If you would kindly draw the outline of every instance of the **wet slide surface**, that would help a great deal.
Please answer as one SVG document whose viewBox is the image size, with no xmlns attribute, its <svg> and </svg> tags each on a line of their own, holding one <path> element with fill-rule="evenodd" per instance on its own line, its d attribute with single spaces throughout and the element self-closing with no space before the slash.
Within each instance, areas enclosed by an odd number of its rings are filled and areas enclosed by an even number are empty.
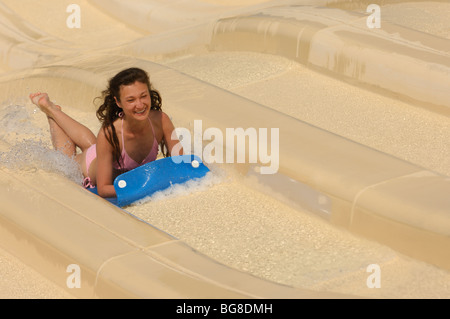
<svg viewBox="0 0 450 319">
<path fill-rule="evenodd" d="M 178 238 L 204 254 L 228 266 L 277 283 L 320 291 L 327 291 L 372 297 L 403 298 L 450 298 L 450 274 L 446 271 L 403 255 L 388 247 L 352 234 L 305 210 L 293 207 L 254 189 L 253 184 L 227 165 L 213 166 L 214 174 L 199 184 L 175 190 L 175 194 L 163 194 L 159 197 L 127 208 L 129 212 L 162 230 Z M 149 55 L 146 59 L 181 72 L 300 120 L 449 177 L 449 120 L 446 116 L 359 88 L 312 71 L 297 63 L 283 57 L 253 52 L 190 52 L 185 55 L 169 56 Z M 152 35 L 149 31 L 133 28 L 104 13 L 87 0 L 80 4 L 86 8 L 85 24 L 79 31 L 53 27 L 47 16 L 55 17 L 54 23 L 65 23 L 68 14 L 61 14 L 70 2 L 53 1 L 51 6 L 41 4 L 30 11 L 27 2 L 1 1 L 4 5 L 47 35 L 42 38 L 28 43 L 32 50 L 47 53 L 40 56 L 41 62 L 56 61 L 64 56 L 80 61 L 104 54 L 108 62 L 108 51 L 114 52 L 120 46 Z M 71 162 L 52 153 L 46 157 L 42 156 L 50 146 L 48 127 L 44 116 L 22 96 L 1 96 L 0 120 L 2 125 L 0 149 L 3 153 L 2 164 L 11 170 L 19 170 L 22 175 L 34 170 L 50 174 L 65 174 L 68 179 L 78 183 L 81 178 Z M 79 106 L 75 98 L 72 105 L 64 106 L 65 111 L 95 131 L 99 130 L 92 106 Z M 423 9 L 424 3 L 404 4 L 387 5 L 384 13 L 392 22 L 407 10 L 413 16 Z M 445 32 L 445 22 L 436 22 L 432 27 L 423 21 L 411 19 L 397 22 L 443 37 L 449 37 Z M 382 289 L 369 289 L 367 285 L 367 266 L 377 263 L 382 269 Z M 20 297 L 35 296 L 22 285 L 23 295 L 15 291 L 1 297 Z M 431 12 L 448 10 L 448 4 L 440 2 L 429 7 Z M 154 80 L 163 95 L 173 84 L 159 82 L 156 75 Z M 66 297 L 55 288 L 55 294 L 47 289 L 43 297 Z M 67 85 L 60 87 L 51 83 L 48 89 L 56 92 L 68 89 Z M 46 90 L 45 82 L 26 88 L 30 90 Z M 17 279 L 12 276 L 3 285 L 11 287 L 17 284 Z M 176 124 L 184 121 L 175 114 L 170 114 Z M 67 50 L 65 55 L 59 52 L 52 58 L 55 48 Z M 86 29 L 94 28 L 99 32 L 94 36 Z M 84 53 L 82 57 L 74 57 L 80 52 Z M 99 42 L 97 35 L 105 40 Z"/>
</svg>

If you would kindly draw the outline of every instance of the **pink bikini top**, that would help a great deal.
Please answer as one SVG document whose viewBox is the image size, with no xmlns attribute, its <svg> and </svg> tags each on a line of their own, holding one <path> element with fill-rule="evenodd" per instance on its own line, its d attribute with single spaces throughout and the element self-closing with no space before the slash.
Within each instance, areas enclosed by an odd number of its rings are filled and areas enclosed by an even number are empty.
<svg viewBox="0 0 450 319">
<path fill-rule="evenodd" d="M 140 163 L 138 163 L 129 156 L 126 151 L 125 148 L 123 129 L 123 118 L 122 121 L 122 149 L 121 156 L 120 160 L 121 168 L 127 171 L 131 170 L 145 164 L 156 160 L 158 152 L 158 145 L 151 120 L 148 118 L 151 126 L 154 138 L 152 148 L 149 153 L 144 160 Z M 114 168 L 119 170 L 120 168 L 116 162 L 114 162 Z"/>
</svg>

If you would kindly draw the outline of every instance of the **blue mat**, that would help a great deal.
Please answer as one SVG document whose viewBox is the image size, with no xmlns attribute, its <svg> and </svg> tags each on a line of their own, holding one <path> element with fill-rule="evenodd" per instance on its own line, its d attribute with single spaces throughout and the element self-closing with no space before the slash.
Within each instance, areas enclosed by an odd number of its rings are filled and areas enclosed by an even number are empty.
<svg viewBox="0 0 450 319">
<path fill-rule="evenodd" d="M 130 171 L 120 175 L 116 178 L 114 182 L 117 198 L 104 198 L 117 206 L 123 207 L 131 204 L 136 201 L 152 195 L 158 191 L 164 190 L 176 184 L 180 184 L 195 179 L 204 177 L 210 170 L 202 163 L 200 158 L 194 155 L 182 155 L 180 156 L 168 157 L 148 163 Z M 98 195 L 97 188 L 87 189 Z"/>
</svg>

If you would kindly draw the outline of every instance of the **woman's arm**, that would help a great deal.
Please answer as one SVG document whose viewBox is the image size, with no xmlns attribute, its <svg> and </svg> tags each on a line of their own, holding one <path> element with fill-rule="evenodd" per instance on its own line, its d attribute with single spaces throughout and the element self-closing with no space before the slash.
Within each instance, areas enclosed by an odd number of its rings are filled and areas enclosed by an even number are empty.
<svg viewBox="0 0 450 319">
<path fill-rule="evenodd" d="M 106 198 L 111 197 L 117 197 L 116 192 L 113 183 L 113 149 L 111 145 L 108 141 L 106 137 L 103 129 L 101 129 L 98 135 L 97 140 L 97 172 L 96 174 L 97 188 L 99 196 Z"/>
<path fill-rule="evenodd" d="M 161 122 L 162 124 L 163 135 L 163 139 L 164 139 L 170 156 L 183 155 L 183 149 L 180 142 L 177 137 L 174 131 L 176 129 L 175 128 L 172 122 L 166 113 L 162 112 Z"/>
</svg>

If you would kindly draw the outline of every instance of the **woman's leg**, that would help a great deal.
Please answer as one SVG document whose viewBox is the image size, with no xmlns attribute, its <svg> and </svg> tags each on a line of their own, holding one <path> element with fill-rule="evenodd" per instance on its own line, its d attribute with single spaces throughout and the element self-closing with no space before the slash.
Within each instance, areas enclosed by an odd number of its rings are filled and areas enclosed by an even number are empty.
<svg viewBox="0 0 450 319">
<path fill-rule="evenodd" d="M 76 155 L 76 146 L 67 134 L 62 129 L 52 118 L 48 117 L 48 121 L 50 129 L 51 137 L 52 144 L 55 149 L 62 152 L 68 156 L 72 157 Z"/>
<path fill-rule="evenodd" d="M 80 165 L 85 176 L 87 175 L 85 161 L 85 152 L 90 146 L 96 143 L 96 138 L 92 131 L 63 112 L 60 107 L 51 102 L 47 94 L 45 93 L 35 93 L 30 95 L 31 101 L 41 109 L 47 116 L 49 123 L 52 142 L 55 149 L 61 151 L 69 157 L 74 157 Z M 82 153 L 76 156 L 76 146 L 81 149 Z"/>
<path fill-rule="evenodd" d="M 96 137 L 90 129 L 75 120 L 63 112 L 60 107 L 51 102 L 47 94 L 45 93 L 36 93 L 30 95 L 31 101 L 35 104 L 46 114 L 49 119 L 49 123 L 53 131 L 51 131 L 52 136 L 52 140 L 54 140 L 58 148 L 64 147 L 67 141 L 67 137 L 77 146 L 83 151 L 84 151 L 92 145 L 96 143 Z M 53 124 L 57 124 L 58 128 Z"/>
</svg>

